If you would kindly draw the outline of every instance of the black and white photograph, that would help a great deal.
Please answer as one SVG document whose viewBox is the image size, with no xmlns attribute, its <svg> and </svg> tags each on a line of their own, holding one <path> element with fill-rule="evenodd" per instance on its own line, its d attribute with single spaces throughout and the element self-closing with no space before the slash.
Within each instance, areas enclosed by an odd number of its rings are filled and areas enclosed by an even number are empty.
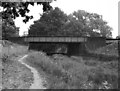
<svg viewBox="0 0 120 91">
<path fill-rule="evenodd" d="M 120 0 L 0 0 L 0 91 L 12 91 L 23 90 L 32 91 L 36 90 L 41 91 L 48 90 L 50 89 L 51 91 L 55 89 L 60 90 L 72 90 L 76 89 L 81 90 L 102 90 L 106 89 L 111 90 L 119 90 L 120 88 L 119 81 L 120 77 L 119 73 L 120 71 L 119 67 L 120 55 L 120 26 L 118 26 L 120 23 Z"/>
</svg>

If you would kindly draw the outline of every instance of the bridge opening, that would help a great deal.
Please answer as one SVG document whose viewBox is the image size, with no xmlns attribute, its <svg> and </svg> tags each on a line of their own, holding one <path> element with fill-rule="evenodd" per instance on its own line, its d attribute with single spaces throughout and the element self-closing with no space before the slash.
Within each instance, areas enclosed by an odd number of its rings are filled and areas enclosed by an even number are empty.
<svg viewBox="0 0 120 91">
<path fill-rule="evenodd" d="M 46 52 L 48 55 L 57 54 L 62 54 L 70 56 L 71 55 L 79 55 L 84 54 L 86 50 L 85 45 L 84 43 L 45 43 L 41 42 L 43 43 L 35 42 L 30 42 L 29 47 L 29 49 L 33 49 L 34 50 Z"/>
<path fill-rule="evenodd" d="M 67 44 L 59 43 L 41 43 L 35 42 L 31 42 L 29 45 L 29 49 L 33 49 L 34 50 L 46 52 L 48 54 L 56 54 L 54 53 L 59 54 L 61 53 L 62 54 L 67 54 Z"/>
</svg>

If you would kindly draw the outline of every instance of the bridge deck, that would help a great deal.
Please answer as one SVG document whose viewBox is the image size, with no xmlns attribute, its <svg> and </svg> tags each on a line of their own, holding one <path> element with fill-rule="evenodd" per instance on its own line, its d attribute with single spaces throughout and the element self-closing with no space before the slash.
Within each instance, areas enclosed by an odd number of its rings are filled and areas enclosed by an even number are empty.
<svg viewBox="0 0 120 91">
<path fill-rule="evenodd" d="M 27 42 L 86 42 L 87 40 L 87 38 L 83 37 L 26 37 L 25 40 Z"/>
</svg>

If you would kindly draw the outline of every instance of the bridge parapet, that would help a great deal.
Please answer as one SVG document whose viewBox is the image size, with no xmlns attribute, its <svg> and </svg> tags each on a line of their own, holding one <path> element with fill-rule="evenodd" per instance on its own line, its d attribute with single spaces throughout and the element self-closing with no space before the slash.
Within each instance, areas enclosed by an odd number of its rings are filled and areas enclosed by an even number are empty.
<svg viewBox="0 0 120 91">
<path fill-rule="evenodd" d="M 86 42 L 87 40 L 87 38 L 83 37 L 25 37 L 24 41 L 25 39 L 25 42 Z"/>
</svg>

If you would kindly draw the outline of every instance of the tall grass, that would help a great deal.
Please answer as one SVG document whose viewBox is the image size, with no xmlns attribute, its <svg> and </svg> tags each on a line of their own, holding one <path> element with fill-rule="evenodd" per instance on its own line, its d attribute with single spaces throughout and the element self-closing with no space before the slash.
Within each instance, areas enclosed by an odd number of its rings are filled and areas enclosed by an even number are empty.
<svg viewBox="0 0 120 91">
<path fill-rule="evenodd" d="M 1 53 L 0 51 L 1 56 L 8 55 L 8 56 L 13 55 L 19 55 L 24 54 L 28 52 L 28 46 L 24 46 L 17 44 L 4 40 L 1 44 L 1 50 L 2 48 Z"/>
<path fill-rule="evenodd" d="M 0 85 L 2 84 L 2 88 L 5 89 L 15 89 L 28 88 L 32 82 L 33 81 L 33 77 L 31 72 L 30 69 L 29 69 L 22 64 L 15 60 L 18 60 L 18 56 L 19 58 L 22 54 L 23 55 L 28 52 L 27 47 L 28 46 L 23 46 L 7 41 L 5 41 L 7 42 L 2 44 L 1 42 L 1 46 L 0 46 L 2 50 L 0 53 L 2 56 L 0 61 L 2 65 L 2 67 L 0 69 L 2 72 L 1 71 L 2 75 L 1 73 L 0 76 L 2 79 L 2 81 L 0 81 L 1 84 Z"/>
<path fill-rule="evenodd" d="M 65 89 L 85 89 L 83 88 L 90 89 L 97 89 L 101 87 L 102 88 L 106 88 L 106 89 L 110 87 L 111 88 L 117 88 L 117 79 L 118 79 L 116 75 L 109 74 L 105 73 L 104 69 L 103 68 L 99 66 L 98 68 L 97 64 L 95 67 L 92 63 L 89 65 L 86 63 L 80 58 L 79 60 L 80 62 L 74 60 L 68 57 L 63 56 L 56 58 L 58 57 L 49 57 L 44 54 L 42 54 L 42 52 L 37 53 L 37 52 L 32 54 L 27 58 L 26 62 L 30 63 L 33 66 L 37 69 L 42 69 L 48 76 L 49 74 L 49 88 L 54 89 L 64 88 Z M 109 86 L 104 85 L 105 81 L 109 83 L 106 84 Z"/>
</svg>

